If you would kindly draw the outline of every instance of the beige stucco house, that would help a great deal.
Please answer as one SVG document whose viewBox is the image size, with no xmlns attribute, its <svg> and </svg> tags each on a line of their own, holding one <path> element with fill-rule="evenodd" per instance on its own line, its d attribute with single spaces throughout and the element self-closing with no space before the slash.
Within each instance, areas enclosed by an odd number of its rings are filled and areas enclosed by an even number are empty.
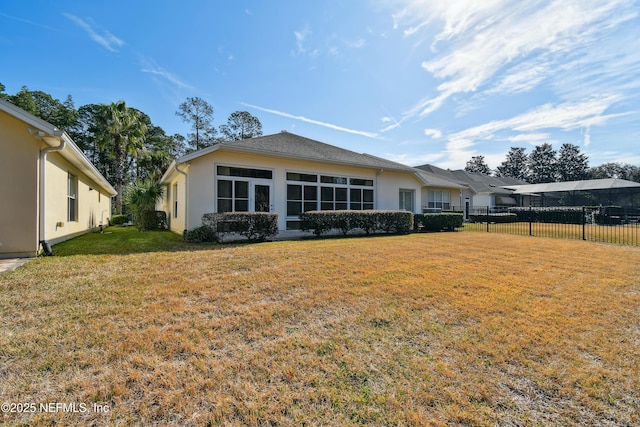
<svg viewBox="0 0 640 427">
<path fill-rule="evenodd" d="M 401 209 L 419 213 L 431 206 L 440 207 L 452 200 L 459 200 L 462 186 L 431 173 L 373 156 L 354 152 L 287 132 L 216 145 L 189 154 L 174 161 L 161 179 L 166 189 L 164 198 L 157 208 L 166 212 L 171 230 L 178 233 L 200 226 L 204 213 L 243 211 L 258 211 L 278 213 L 278 226 L 281 231 L 300 229 L 300 212 L 315 210 L 371 209 L 394 210 Z"/>
<path fill-rule="evenodd" d="M 98 228 L 100 224 L 106 225 L 111 212 L 111 199 L 116 193 L 114 189 L 89 161 L 66 133 L 4 100 L 0 100 L 0 194 L 2 198 L 2 208 L 0 212 L 0 258 L 34 256 L 41 250 L 41 241 L 51 245 Z"/>
</svg>

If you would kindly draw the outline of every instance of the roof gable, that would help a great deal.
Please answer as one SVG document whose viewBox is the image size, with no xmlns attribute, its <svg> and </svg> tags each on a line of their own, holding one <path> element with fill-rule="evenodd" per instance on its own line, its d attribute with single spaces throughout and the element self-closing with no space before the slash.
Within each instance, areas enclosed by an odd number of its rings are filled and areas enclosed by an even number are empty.
<svg viewBox="0 0 640 427">
<path fill-rule="evenodd" d="M 288 132 L 257 137 L 215 145 L 189 154 L 176 160 L 176 163 L 182 163 L 219 150 L 223 150 L 254 153 L 273 156 L 299 159 L 378 169 L 388 169 L 413 173 L 414 171 L 412 167 L 363 153 L 358 153 Z"/>
</svg>

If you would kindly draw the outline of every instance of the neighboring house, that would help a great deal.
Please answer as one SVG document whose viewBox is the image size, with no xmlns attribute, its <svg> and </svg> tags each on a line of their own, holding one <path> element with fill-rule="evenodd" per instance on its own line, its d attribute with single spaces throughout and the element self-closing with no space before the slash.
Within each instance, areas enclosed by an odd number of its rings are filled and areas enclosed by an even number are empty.
<svg viewBox="0 0 640 427">
<path fill-rule="evenodd" d="M 93 230 L 101 224 L 106 224 L 111 212 L 111 199 L 116 193 L 114 189 L 89 161 L 65 132 L 0 98 L 0 191 L 3 208 L 0 212 L 0 258 L 34 256 L 40 251 L 41 242 L 45 241 L 51 245 Z"/>
<path fill-rule="evenodd" d="M 504 207 L 516 206 L 517 202 L 512 195 L 513 192 L 503 187 L 507 186 L 527 184 L 525 182 L 509 177 L 493 177 L 475 173 L 471 173 L 464 170 L 446 170 L 427 164 L 428 165 L 417 166 L 418 169 L 426 171 L 464 186 L 460 200 L 455 202 L 456 210 L 462 210 L 467 213 L 473 209 Z"/>
<path fill-rule="evenodd" d="M 394 210 L 402 209 L 418 213 L 429 206 L 442 207 L 449 201 L 458 199 L 462 186 L 428 172 L 366 154 L 362 154 L 286 132 L 215 145 L 179 158 L 172 163 L 160 181 L 166 186 L 165 197 L 157 208 L 166 212 L 171 230 L 178 233 L 200 226 L 204 213 L 223 212 L 274 212 L 278 214 L 278 229 L 283 230 L 300 230 L 299 213 L 312 210 L 367 210 L 371 209 Z"/>
</svg>

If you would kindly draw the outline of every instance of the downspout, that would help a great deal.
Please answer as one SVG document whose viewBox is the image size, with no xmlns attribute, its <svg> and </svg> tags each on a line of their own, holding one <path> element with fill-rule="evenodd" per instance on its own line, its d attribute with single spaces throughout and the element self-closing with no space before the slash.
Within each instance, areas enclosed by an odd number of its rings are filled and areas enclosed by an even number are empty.
<svg viewBox="0 0 640 427">
<path fill-rule="evenodd" d="M 188 229 L 187 205 L 189 198 L 188 199 L 189 194 L 189 183 L 188 174 L 184 171 L 179 169 L 179 165 L 185 165 L 185 167 L 189 167 L 189 163 L 184 163 L 182 164 L 176 164 L 175 169 L 178 173 L 182 174 L 185 178 L 185 193 L 184 200 L 185 198 L 184 207 L 184 211 L 185 219 L 184 223 L 185 229 L 185 233 Z"/>
<path fill-rule="evenodd" d="M 52 253 L 49 245 L 46 241 L 46 200 L 45 202 L 46 194 L 46 158 L 48 153 L 53 152 L 62 151 L 66 146 L 66 142 L 62 137 L 63 132 L 57 132 L 52 136 L 59 138 L 60 144 L 54 147 L 46 147 L 40 150 L 40 163 L 39 208 L 39 244 L 41 244 L 46 255 L 52 255 Z M 41 130 L 35 135 L 39 139 L 45 135 Z"/>
</svg>

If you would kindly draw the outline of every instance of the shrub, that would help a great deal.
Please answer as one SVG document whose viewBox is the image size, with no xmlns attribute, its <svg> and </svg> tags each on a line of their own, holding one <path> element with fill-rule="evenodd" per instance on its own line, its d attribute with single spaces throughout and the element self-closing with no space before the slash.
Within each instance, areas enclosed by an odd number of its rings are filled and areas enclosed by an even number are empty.
<svg viewBox="0 0 640 427">
<path fill-rule="evenodd" d="M 184 240 L 188 242 L 194 243 L 213 242 L 217 242 L 217 235 L 215 231 L 210 226 L 203 225 L 187 231 L 183 237 Z"/>
<path fill-rule="evenodd" d="M 392 211 L 370 210 L 364 211 L 340 210 L 338 211 L 309 211 L 300 215 L 301 221 L 301 227 L 303 231 L 310 231 L 319 236 L 333 229 L 339 229 L 344 236 L 350 231 L 357 229 L 362 229 L 367 235 L 372 232 L 381 230 L 386 232 L 407 233 L 412 229 L 413 223 L 413 215 L 411 212 L 399 211 Z"/>
<path fill-rule="evenodd" d="M 517 215 L 516 221 L 521 222 L 555 223 L 568 224 L 582 224 L 584 221 L 583 207 L 515 207 L 509 209 L 509 212 Z"/>
<path fill-rule="evenodd" d="M 277 223 L 278 215 L 274 213 L 260 212 L 229 212 L 218 214 L 210 213 L 204 215 L 202 220 L 204 225 L 209 227 L 217 233 L 220 238 L 223 233 L 236 233 L 245 237 L 250 241 L 263 241 L 278 234 L 278 227 Z"/>
<path fill-rule="evenodd" d="M 414 230 L 429 231 L 437 232 L 438 231 L 455 231 L 456 228 L 460 228 L 463 226 L 464 216 L 462 213 L 443 213 L 433 214 L 427 213 L 425 214 L 418 214 L 414 215 Z"/>
<path fill-rule="evenodd" d="M 113 214 L 109 220 L 109 224 L 112 225 L 121 225 L 129 222 L 130 220 L 130 215 Z"/>
<path fill-rule="evenodd" d="M 473 214 L 469 215 L 470 222 L 475 223 L 509 223 L 517 221 L 517 215 L 514 213 L 491 213 L 489 214 Z"/>
<path fill-rule="evenodd" d="M 142 231 L 152 231 L 167 230 L 167 219 L 166 212 L 163 211 L 147 210 L 141 212 L 137 223 L 137 227 Z"/>
</svg>

